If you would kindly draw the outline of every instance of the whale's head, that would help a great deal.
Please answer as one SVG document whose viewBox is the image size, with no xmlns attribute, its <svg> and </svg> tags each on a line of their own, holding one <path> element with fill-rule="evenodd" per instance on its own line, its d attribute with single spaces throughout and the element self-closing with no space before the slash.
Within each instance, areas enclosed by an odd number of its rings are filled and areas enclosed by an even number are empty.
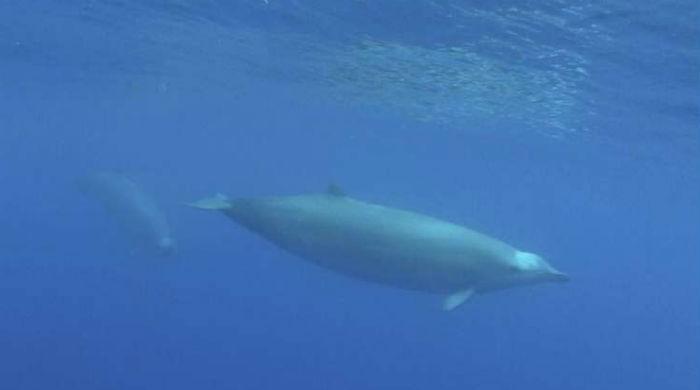
<svg viewBox="0 0 700 390">
<path fill-rule="evenodd" d="M 484 291 L 490 291 L 519 286 L 530 285 L 551 282 L 565 282 L 569 280 L 568 275 L 557 270 L 537 254 L 520 251 L 516 251 L 512 258 L 510 258 L 502 269 L 485 280 L 479 285 L 479 290 Z"/>
<path fill-rule="evenodd" d="M 166 236 L 158 240 L 157 247 L 159 254 L 165 256 L 169 256 L 175 254 L 176 250 L 176 244 L 174 239 L 170 236 Z"/>
<path fill-rule="evenodd" d="M 546 282 L 564 282 L 569 281 L 569 276 L 557 270 L 541 257 L 537 254 L 521 251 L 517 251 L 514 256 L 512 266 L 514 278 L 519 280 L 524 284 L 532 284 Z"/>
</svg>

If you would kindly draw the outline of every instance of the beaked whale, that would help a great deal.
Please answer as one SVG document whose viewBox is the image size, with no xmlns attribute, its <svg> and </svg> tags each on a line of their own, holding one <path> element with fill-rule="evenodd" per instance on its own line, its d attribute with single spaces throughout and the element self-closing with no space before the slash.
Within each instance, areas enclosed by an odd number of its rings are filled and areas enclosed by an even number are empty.
<svg viewBox="0 0 700 390">
<path fill-rule="evenodd" d="M 88 176 L 78 180 L 79 187 L 85 192 L 99 200 L 107 211 L 121 223 L 123 229 L 140 245 L 149 250 L 154 250 L 161 255 L 172 255 L 175 251 L 176 247 L 167 218 L 154 199 L 147 193 L 134 181 L 125 175 L 115 172 L 103 171 Z"/>
<path fill-rule="evenodd" d="M 452 310 L 475 294 L 522 285 L 554 281 L 567 281 L 569 276 L 556 270 L 538 255 L 518 250 L 503 242 L 462 226 L 413 212 L 368 203 L 348 197 L 337 187 L 331 186 L 326 193 L 279 197 L 230 199 L 221 194 L 189 204 L 199 209 L 218 210 L 233 220 L 289 252 L 331 270 L 360 279 L 400 288 L 448 295 L 443 304 L 444 310 Z"/>
</svg>

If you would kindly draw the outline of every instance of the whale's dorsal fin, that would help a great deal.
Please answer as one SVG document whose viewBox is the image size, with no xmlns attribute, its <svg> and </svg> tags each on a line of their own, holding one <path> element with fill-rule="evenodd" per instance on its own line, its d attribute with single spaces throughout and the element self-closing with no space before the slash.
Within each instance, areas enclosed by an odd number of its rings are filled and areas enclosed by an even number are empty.
<svg viewBox="0 0 700 390">
<path fill-rule="evenodd" d="M 347 196 L 345 192 L 337 185 L 333 183 L 329 184 L 325 192 L 329 195 L 337 197 L 345 197 Z"/>
<path fill-rule="evenodd" d="M 472 287 L 471 289 L 463 290 L 450 295 L 444 300 L 443 305 L 443 310 L 448 311 L 453 310 L 461 305 L 469 299 L 476 292 Z"/>
</svg>

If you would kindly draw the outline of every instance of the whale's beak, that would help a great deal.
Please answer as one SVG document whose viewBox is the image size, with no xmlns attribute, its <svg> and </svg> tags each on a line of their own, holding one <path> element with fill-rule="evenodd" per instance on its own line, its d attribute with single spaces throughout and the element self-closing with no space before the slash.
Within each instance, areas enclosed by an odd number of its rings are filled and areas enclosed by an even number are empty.
<svg viewBox="0 0 700 390">
<path fill-rule="evenodd" d="M 174 240 L 170 237 L 163 237 L 158 243 L 158 248 L 160 255 L 166 256 L 170 256 L 174 254 L 176 251 L 176 245 Z"/>
<path fill-rule="evenodd" d="M 550 275 L 552 279 L 552 281 L 561 282 L 568 282 L 570 279 L 569 275 L 565 273 L 559 271 L 555 269 L 551 269 L 550 271 Z"/>
</svg>

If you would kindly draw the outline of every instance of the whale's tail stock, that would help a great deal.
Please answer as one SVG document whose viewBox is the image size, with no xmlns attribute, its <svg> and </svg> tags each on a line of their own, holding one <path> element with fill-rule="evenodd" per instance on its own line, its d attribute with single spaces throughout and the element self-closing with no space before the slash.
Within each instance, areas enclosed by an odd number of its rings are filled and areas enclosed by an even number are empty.
<svg viewBox="0 0 700 390">
<path fill-rule="evenodd" d="M 230 200 L 227 196 L 217 193 L 216 195 L 198 200 L 198 201 L 187 203 L 187 205 L 198 209 L 207 210 L 223 210 L 227 209 L 231 207 Z"/>
</svg>

